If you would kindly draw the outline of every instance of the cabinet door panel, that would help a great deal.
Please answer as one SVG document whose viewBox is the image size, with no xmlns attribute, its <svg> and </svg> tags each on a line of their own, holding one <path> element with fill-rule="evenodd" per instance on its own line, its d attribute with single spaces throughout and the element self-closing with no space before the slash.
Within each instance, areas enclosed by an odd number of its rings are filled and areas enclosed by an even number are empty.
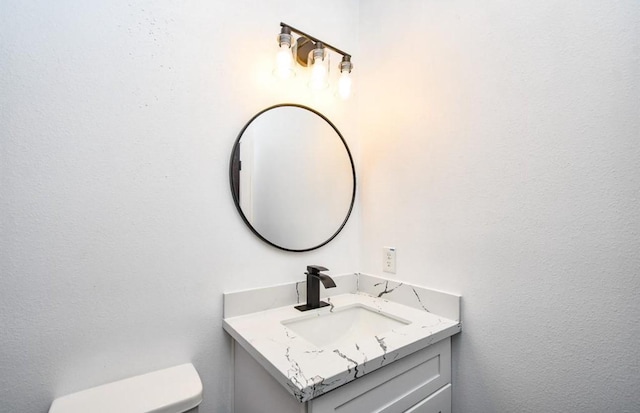
<svg viewBox="0 0 640 413">
<path fill-rule="evenodd" d="M 405 357 L 311 401 L 309 413 L 361 413 L 365 412 L 388 413 L 402 413 L 423 400 L 440 388 L 450 382 L 451 378 L 450 340 L 446 339 L 438 343 Z"/>
<path fill-rule="evenodd" d="M 451 413 L 451 384 L 448 384 L 437 392 L 406 411 L 405 413 Z"/>
</svg>

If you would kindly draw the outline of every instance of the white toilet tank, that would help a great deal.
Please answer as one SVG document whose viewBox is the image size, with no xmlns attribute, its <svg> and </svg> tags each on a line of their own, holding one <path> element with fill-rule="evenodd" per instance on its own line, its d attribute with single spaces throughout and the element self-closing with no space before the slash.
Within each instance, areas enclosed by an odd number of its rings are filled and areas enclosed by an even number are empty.
<svg viewBox="0 0 640 413">
<path fill-rule="evenodd" d="M 54 399 L 48 413 L 181 413 L 196 407 L 202 402 L 202 385 L 199 375 L 191 363 L 178 366 L 110 383 Z"/>
</svg>

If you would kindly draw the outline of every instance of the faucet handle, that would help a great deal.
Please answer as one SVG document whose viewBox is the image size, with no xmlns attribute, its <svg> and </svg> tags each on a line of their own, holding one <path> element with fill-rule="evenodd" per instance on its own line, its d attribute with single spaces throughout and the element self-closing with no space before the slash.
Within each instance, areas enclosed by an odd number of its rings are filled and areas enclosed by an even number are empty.
<svg viewBox="0 0 640 413">
<path fill-rule="evenodd" d="M 307 267 L 307 271 L 311 274 L 317 274 L 321 271 L 328 271 L 328 268 L 322 267 L 324 266 L 314 265 L 310 265 L 308 266 Z"/>
</svg>

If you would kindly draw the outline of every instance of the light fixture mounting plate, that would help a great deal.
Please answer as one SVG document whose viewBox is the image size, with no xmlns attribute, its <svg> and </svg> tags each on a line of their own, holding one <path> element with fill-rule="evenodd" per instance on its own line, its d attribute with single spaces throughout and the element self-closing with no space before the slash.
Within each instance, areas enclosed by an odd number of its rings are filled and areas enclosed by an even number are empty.
<svg viewBox="0 0 640 413">
<path fill-rule="evenodd" d="M 308 65 L 308 58 L 309 54 L 315 47 L 315 43 L 311 40 L 306 37 L 302 36 L 296 40 L 295 47 L 295 54 L 297 63 L 305 67 L 309 66 Z"/>
</svg>

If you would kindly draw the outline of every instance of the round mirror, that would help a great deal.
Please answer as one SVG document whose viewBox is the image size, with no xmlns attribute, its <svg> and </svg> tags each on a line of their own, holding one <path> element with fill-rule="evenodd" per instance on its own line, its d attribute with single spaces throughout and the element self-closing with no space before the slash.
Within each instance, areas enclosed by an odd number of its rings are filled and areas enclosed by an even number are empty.
<svg viewBox="0 0 640 413">
<path fill-rule="evenodd" d="M 354 165 L 349 148 L 338 130 L 325 116 L 308 107 L 292 104 L 282 104 L 265 109 L 254 116 L 241 131 L 233 148 L 230 165 L 230 179 L 232 195 L 237 208 L 246 224 L 259 238 L 278 248 L 289 251 L 307 251 L 321 247 L 334 238 L 344 226 L 353 208 L 356 186 Z"/>
</svg>

